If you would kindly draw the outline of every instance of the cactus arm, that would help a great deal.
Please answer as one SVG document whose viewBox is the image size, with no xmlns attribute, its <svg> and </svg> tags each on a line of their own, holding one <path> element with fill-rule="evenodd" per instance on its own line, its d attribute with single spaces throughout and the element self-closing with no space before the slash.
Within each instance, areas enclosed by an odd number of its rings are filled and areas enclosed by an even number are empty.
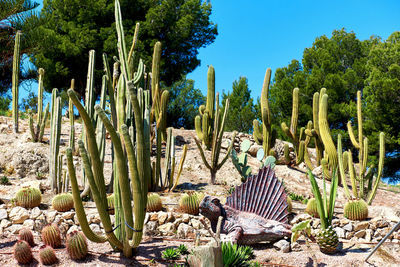
<svg viewBox="0 0 400 267">
<path fill-rule="evenodd" d="M 41 122 L 43 115 L 43 82 L 44 70 L 43 68 L 39 68 L 38 73 L 39 71 L 38 89 L 38 113 L 37 120 L 36 124 L 40 126 Z"/>
<path fill-rule="evenodd" d="M 199 140 L 195 137 L 194 138 L 194 139 L 198 148 L 200 152 L 201 157 L 203 161 L 203 162 L 209 170 L 212 170 L 212 168 L 207 161 L 205 157 L 205 155 L 203 149 Z"/>
<path fill-rule="evenodd" d="M 261 145 L 263 140 L 262 137 L 262 133 L 260 129 L 259 121 L 257 120 L 253 120 L 253 137 L 255 141 L 258 145 Z"/>
<path fill-rule="evenodd" d="M 175 153 L 175 148 L 173 145 L 172 149 L 171 162 L 171 166 L 169 184 L 168 183 L 169 190 L 173 185 L 175 173 L 176 164 Z M 175 144 L 175 137 L 173 137 L 173 141 Z"/>
<path fill-rule="evenodd" d="M 341 181 L 342 182 L 346 197 L 351 200 L 351 196 L 348 187 L 346 179 L 345 169 L 344 167 L 343 160 L 342 143 L 341 139 L 342 137 L 340 133 L 338 136 L 337 144 L 338 162 Z"/>
<path fill-rule="evenodd" d="M 47 119 L 49 114 L 49 103 L 47 103 L 44 114 L 44 116 L 41 123 L 40 127 L 39 138 L 38 137 L 40 143 L 41 141 L 42 143 L 45 128 Z"/>
<path fill-rule="evenodd" d="M 302 162 L 304 161 L 305 155 L 305 143 L 302 139 L 302 141 L 300 141 L 299 146 L 299 151 L 297 152 L 296 161 L 296 165 L 298 165 Z"/>
<path fill-rule="evenodd" d="M 356 139 L 353 129 L 353 128 L 350 121 L 347 124 L 348 131 L 350 139 L 353 145 L 356 149 L 360 149 L 360 146 Z"/>
<path fill-rule="evenodd" d="M 218 145 L 219 146 L 220 145 L 219 141 L 220 127 L 219 129 L 220 123 L 220 119 L 219 98 L 219 93 L 217 93 L 216 98 L 216 108 L 215 112 L 213 132 L 212 137 L 212 144 L 211 161 L 211 165 L 214 171 L 218 163 L 219 153 Z M 225 109 L 225 113 L 226 111 L 228 106 L 229 109 L 229 97 L 226 102 Z"/>
<path fill-rule="evenodd" d="M 361 173 L 364 175 L 365 174 L 368 160 L 368 139 L 366 136 L 364 139 L 363 149 L 364 147 L 363 156 L 362 165 L 362 169 Z"/>
<path fill-rule="evenodd" d="M 118 126 L 117 125 L 117 116 L 116 105 L 114 95 L 114 89 L 112 81 L 112 78 L 109 65 L 108 63 L 107 56 L 104 52 L 103 54 L 103 63 L 106 75 L 107 75 L 108 87 L 108 92 L 110 104 L 111 116 L 112 122 L 114 127 Z"/>
<path fill-rule="evenodd" d="M 33 117 L 31 113 L 29 116 L 29 128 L 32 136 L 32 140 L 33 142 L 37 142 L 37 138 L 34 127 L 33 122 Z"/>
<path fill-rule="evenodd" d="M 375 183 L 368 199 L 368 204 L 369 206 L 372 202 L 376 194 L 382 174 L 383 170 L 385 154 L 385 135 L 382 131 L 380 134 L 380 146 L 379 155 L 378 172 L 376 178 Z"/>
<path fill-rule="evenodd" d="M 201 125 L 202 123 L 202 119 L 198 114 L 195 118 L 195 130 L 198 137 L 202 142 L 203 139 L 203 133 Z"/>
<path fill-rule="evenodd" d="M 291 123 L 290 130 L 294 136 L 295 134 L 296 136 L 297 128 L 298 117 L 299 99 L 299 90 L 298 88 L 294 88 L 293 92 L 292 111 Z"/>
<path fill-rule="evenodd" d="M 215 100 L 215 70 L 213 66 L 211 65 L 210 64 L 207 75 L 207 86 L 208 90 L 207 91 L 206 110 L 210 114 L 208 114 L 211 120 L 214 118 L 214 110 L 215 110 L 219 108 L 217 105 L 216 107 L 214 106 Z"/>
<path fill-rule="evenodd" d="M 136 23 L 135 28 L 134 35 L 132 40 L 132 44 L 128 55 L 128 66 L 129 66 L 132 60 L 134 52 L 137 42 L 138 36 L 140 25 L 140 23 Z"/>
<path fill-rule="evenodd" d="M 66 149 L 67 162 L 67 166 L 71 184 L 72 189 L 72 193 L 74 201 L 74 206 L 77 217 L 81 228 L 86 237 L 91 241 L 97 243 L 103 243 L 107 241 L 106 237 L 95 234 L 91 229 L 87 220 L 86 214 L 83 205 L 82 200 L 80 197 L 79 189 L 76 176 L 74 165 L 73 164 L 72 151 L 71 147 Z M 122 249 L 122 247 L 119 248 Z"/>
<path fill-rule="evenodd" d="M 357 187 L 355 173 L 352 156 L 352 154 L 350 150 L 348 152 L 348 165 L 350 177 L 352 188 L 352 192 L 354 197 L 359 197 L 357 190 Z"/>
<path fill-rule="evenodd" d="M 152 69 L 151 88 L 153 97 L 157 97 L 159 94 L 160 93 L 156 93 L 156 89 L 158 89 L 159 81 L 159 70 L 160 66 L 161 50 L 161 43 L 157 41 L 154 47 L 152 61 Z M 156 115 L 160 111 L 158 106 L 155 107 L 156 113 Z"/>
<path fill-rule="evenodd" d="M 15 42 L 14 51 L 13 62 L 12 83 L 12 97 L 13 101 L 12 108 L 12 113 L 14 124 L 14 133 L 18 133 L 18 111 L 19 88 L 19 83 L 20 61 L 20 43 L 21 31 L 17 31 L 16 35 L 15 36 Z"/>
<path fill-rule="evenodd" d="M 173 172 L 171 171 L 169 174 L 170 167 L 172 162 L 171 161 L 171 145 L 173 136 L 172 135 L 172 128 L 168 128 L 167 131 L 167 142 L 165 152 L 164 168 L 164 172 L 165 186 L 167 186 L 167 180 L 169 189 L 172 185 L 171 177 L 173 176 Z"/>
<path fill-rule="evenodd" d="M 229 145 L 227 153 L 223 159 L 217 167 L 217 170 L 219 170 L 227 160 L 233 148 L 234 141 L 236 137 L 237 133 L 235 130 L 232 137 L 232 140 L 230 146 Z"/>
<path fill-rule="evenodd" d="M 119 173 L 118 176 L 120 186 L 120 190 L 123 210 L 125 219 L 129 226 L 133 226 L 132 208 L 130 198 L 130 191 L 129 184 L 128 175 L 126 167 L 126 159 L 123 150 L 121 140 L 104 111 L 99 105 L 95 105 L 95 110 L 99 117 L 102 121 L 105 127 L 109 133 L 112 141 L 115 153 L 116 164 Z M 127 226 L 125 224 L 127 236 L 130 239 L 132 235 L 132 230 Z"/>
<path fill-rule="evenodd" d="M 80 102 L 74 90 L 68 89 L 68 94 L 78 111 L 85 125 L 88 147 L 88 150 L 90 154 L 93 168 L 93 173 L 95 178 L 96 184 L 101 195 L 106 195 L 105 185 L 105 181 L 102 166 L 100 159 L 99 152 L 97 146 L 95 134 L 95 130 L 93 126 L 92 121 L 85 109 Z M 104 199 L 104 205 L 106 205 L 106 199 Z"/>
<path fill-rule="evenodd" d="M 173 186 L 170 190 L 171 191 L 175 190 L 175 189 L 179 183 L 179 179 L 183 169 L 183 165 L 186 157 L 187 151 L 187 147 L 186 143 L 183 147 L 183 152 L 180 161 L 178 169 L 177 178 L 176 176 L 175 182 Z"/>
<path fill-rule="evenodd" d="M 115 1 L 115 15 L 116 27 L 118 39 L 118 44 L 119 60 L 120 62 L 123 75 L 125 76 L 126 82 L 131 80 L 130 73 L 128 67 L 127 53 L 126 50 L 125 39 L 123 27 L 122 22 L 122 18 L 119 0 Z"/>
</svg>

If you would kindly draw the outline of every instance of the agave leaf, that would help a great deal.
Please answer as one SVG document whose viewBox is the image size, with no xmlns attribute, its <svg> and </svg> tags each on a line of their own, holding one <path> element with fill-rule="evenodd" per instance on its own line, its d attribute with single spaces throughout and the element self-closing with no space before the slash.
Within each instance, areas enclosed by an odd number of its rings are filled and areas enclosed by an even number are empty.
<svg viewBox="0 0 400 267">
<path fill-rule="evenodd" d="M 322 197 L 317 183 L 314 176 L 309 168 L 307 171 L 311 183 L 312 189 L 312 191 L 317 203 L 317 207 L 319 216 L 320 216 L 322 229 L 326 229 L 328 226 L 327 217 L 326 219 L 324 208 Z"/>
<path fill-rule="evenodd" d="M 330 225 L 331 224 L 334 211 L 335 202 L 337 193 L 338 183 L 337 170 L 333 170 L 331 183 L 331 187 L 329 199 L 329 206 L 328 204 L 329 211 L 327 212 L 328 214 L 328 225 Z"/>
</svg>

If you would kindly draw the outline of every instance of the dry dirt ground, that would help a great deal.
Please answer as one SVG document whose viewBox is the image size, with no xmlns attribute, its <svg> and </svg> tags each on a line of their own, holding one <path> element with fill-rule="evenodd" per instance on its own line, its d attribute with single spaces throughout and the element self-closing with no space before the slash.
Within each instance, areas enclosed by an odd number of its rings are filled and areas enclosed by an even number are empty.
<svg viewBox="0 0 400 267">
<path fill-rule="evenodd" d="M 0 199 L 6 202 L 12 198 L 21 186 L 29 184 L 40 185 L 44 191 L 43 202 L 49 204 L 53 195 L 49 189 L 48 169 L 49 133 L 49 128 L 45 132 L 45 143 L 31 143 L 27 120 L 20 121 L 20 134 L 12 134 L 12 119 L 5 117 L 0 117 L 0 178 L 13 164 L 26 165 L 23 169 L 14 170 L 13 174 L 7 175 L 12 185 L 0 185 Z M 261 244 L 254 246 L 255 260 L 266 266 L 331 266 L 400 266 L 399 245 L 385 244 L 382 251 L 375 254 L 367 264 L 363 260 L 376 244 L 356 244 L 345 242 L 341 251 L 333 256 L 326 255 L 319 252 L 317 245 L 313 243 L 309 248 L 303 243 L 302 251 L 285 253 L 275 250 L 270 244 Z M 193 139 L 195 132 L 190 130 L 174 129 L 177 142 L 177 161 L 179 161 L 184 143 L 188 144 L 188 151 L 182 175 L 180 181 L 179 191 L 197 190 L 202 191 L 209 195 L 218 196 L 224 201 L 230 187 L 241 184 L 240 176 L 229 159 L 217 174 L 217 185 L 209 185 L 210 173 L 203 163 Z M 71 261 L 64 250 L 56 250 L 60 261 L 57 266 L 167 266 L 171 264 L 162 260 L 161 251 L 168 247 L 175 247 L 183 243 L 189 248 L 194 246 L 193 240 L 179 240 L 145 237 L 133 259 L 121 258 L 119 253 L 113 251 L 108 244 L 96 244 L 89 242 L 90 255 L 84 262 Z M 311 196 L 310 184 L 302 168 L 293 169 L 283 165 L 276 165 L 275 170 L 278 177 L 283 179 L 288 191 L 307 196 Z M 379 190 L 370 213 L 370 217 L 381 214 L 391 214 L 400 201 L 400 195 L 386 190 Z M 0 240 L 0 265 L 5 266 L 13 266 L 17 265 L 12 256 L 12 246 L 18 237 L 10 235 L 1 235 Z M 179 194 L 163 194 L 167 209 L 174 210 L 177 205 Z M 65 150 L 68 141 L 69 127 L 68 120 L 63 120 L 61 142 L 61 151 Z M 105 176 L 108 181 L 111 175 L 110 140 L 107 140 L 107 146 L 105 162 Z M 339 193 L 335 217 L 341 218 L 344 200 L 342 188 Z M 255 158 L 249 157 L 249 163 L 255 171 L 260 164 Z M 305 206 L 298 203 L 294 205 L 294 213 L 302 213 Z M 76 158 L 76 163 L 78 178 L 80 174 L 80 160 Z M 35 258 L 38 259 L 38 246 L 33 248 Z M 76 124 L 77 132 L 75 136 L 79 136 L 81 125 Z M 37 172 L 44 174 L 43 180 L 38 180 Z M 36 242 L 40 245 L 40 238 L 36 232 Z M 30 266 L 36 266 L 41 264 L 37 261 Z M 221 157 L 225 155 L 225 149 L 221 154 Z M 209 159 L 209 152 L 205 155 Z"/>
</svg>

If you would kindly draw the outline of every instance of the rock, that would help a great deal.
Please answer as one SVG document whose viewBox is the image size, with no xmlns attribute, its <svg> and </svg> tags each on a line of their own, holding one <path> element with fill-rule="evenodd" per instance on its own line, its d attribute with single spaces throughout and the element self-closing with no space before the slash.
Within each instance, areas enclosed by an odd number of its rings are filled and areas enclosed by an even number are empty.
<svg viewBox="0 0 400 267">
<path fill-rule="evenodd" d="M 5 209 L 0 209 L 0 221 L 4 219 L 7 219 L 8 217 L 7 210 Z"/>
<path fill-rule="evenodd" d="M 381 229 L 377 229 L 374 234 L 373 237 L 376 238 L 382 239 L 383 237 L 387 235 L 387 233 L 391 230 L 387 228 L 379 228 Z M 388 237 L 388 239 L 392 239 L 393 237 L 393 235 L 392 235 Z"/>
<path fill-rule="evenodd" d="M 315 168 L 312 170 L 313 175 L 317 177 L 322 177 L 322 166 L 319 166 Z"/>
<path fill-rule="evenodd" d="M 7 230 L 12 234 L 18 234 L 20 230 L 24 227 L 22 224 L 14 224 L 7 228 Z"/>
<path fill-rule="evenodd" d="M 173 223 L 169 222 L 159 226 L 158 229 L 162 234 L 163 236 L 168 235 L 174 235 L 174 233 L 176 229 Z"/>
<path fill-rule="evenodd" d="M 17 175 L 22 178 L 28 175 L 36 175 L 37 172 L 44 173 L 48 172 L 48 167 L 49 167 L 47 155 L 42 153 L 37 148 L 35 143 L 27 143 L 17 147 L 17 151 L 13 151 L 12 159 L 10 165 L 13 166 Z"/>
<path fill-rule="evenodd" d="M 156 213 L 152 213 L 151 215 L 150 213 L 150 217 L 149 220 L 152 221 L 158 221 L 158 214 Z"/>
<path fill-rule="evenodd" d="M 88 222 L 94 224 L 99 224 L 101 221 L 99 216 L 97 213 L 95 214 L 88 215 Z"/>
<path fill-rule="evenodd" d="M 312 218 L 309 214 L 303 213 L 301 214 L 300 214 L 294 217 L 290 223 L 292 225 L 293 225 L 306 220 L 312 219 Z"/>
<path fill-rule="evenodd" d="M 346 232 L 346 239 L 349 240 L 354 236 L 354 232 Z"/>
<path fill-rule="evenodd" d="M 366 242 L 371 242 L 373 233 L 373 230 L 369 229 L 367 229 L 366 232 L 365 238 Z"/>
<path fill-rule="evenodd" d="M 41 215 L 42 213 L 42 211 L 38 208 L 40 207 L 37 207 L 33 208 L 30 212 L 30 219 L 35 219 Z"/>
<path fill-rule="evenodd" d="M 249 148 L 248 153 L 249 154 L 253 157 L 256 157 L 257 153 L 260 148 L 262 148 L 262 146 L 255 143 L 256 144 L 254 144 Z"/>
<path fill-rule="evenodd" d="M 320 219 L 313 219 L 312 223 L 312 227 L 315 229 L 318 228 L 318 227 L 320 223 Z"/>
<path fill-rule="evenodd" d="M 186 214 L 186 213 L 182 215 L 182 221 L 185 223 L 189 223 L 190 219 L 190 218 L 189 214 Z"/>
<path fill-rule="evenodd" d="M 13 224 L 9 221 L 10 220 L 4 219 L 2 221 L 1 219 L 0 226 L 0 227 L 5 228 L 9 227 L 9 226 Z"/>
<path fill-rule="evenodd" d="M 283 239 L 279 241 L 274 243 L 273 246 L 278 250 L 284 252 L 282 253 L 286 253 L 290 252 L 290 243 L 287 241 Z"/>
<path fill-rule="evenodd" d="M 55 211 L 51 211 L 47 212 L 46 219 L 48 223 L 53 223 L 55 220 L 57 213 L 57 211 L 53 210 Z"/>
<path fill-rule="evenodd" d="M 150 217 L 150 214 L 148 213 L 146 213 L 144 223 L 145 224 L 149 221 Z"/>
<path fill-rule="evenodd" d="M 369 223 L 368 221 L 362 221 L 360 222 L 359 222 L 355 225 L 354 230 L 356 232 L 362 230 L 368 229 Z"/>
<path fill-rule="evenodd" d="M 73 219 L 75 214 L 75 212 L 69 211 L 71 212 L 66 212 L 62 213 L 62 215 L 63 219 L 68 220 Z"/>
<path fill-rule="evenodd" d="M 97 234 L 102 234 L 102 232 L 99 225 L 97 224 L 90 224 L 90 227 L 93 232 Z"/>
<path fill-rule="evenodd" d="M 343 228 L 339 227 L 335 227 L 334 229 L 336 232 L 339 238 L 345 238 L 345 230 Z"/>
<path fill-rule="evenodd" d="M 66 222 L 62 222 L 61 224 L 60 222 L 59 228 L 62 236 L 65 236 L 70 227 L 69 226 Z"/>
<path fill-rule="evenodd" d="M 346 218 L 342 218 L 341 220 L 340 218 L 340 227 L 344 227 L 346 225 L 350 223 L 351 225 L 351 221 L 350 220 Z"/>
<path fill-rule="evenodd" d="M 188 234 L 193 234 L 194 232 L 194 228 L 187 224 L 183 223 L 182 223 L 178 226 L 177 231 L 177 237 L 180 238 L 187 238 L 188 236 Z"/>
<path fill-rule="evenodd" d="M 167 215 L 167 222 L 173 222 L 175 219 L 175 217 L 172 212 L 168 212 Z"/>
<path fill-rule="evenodd" d="M 364 229 L 362 230 L 360 230 L 355 233 L 354 236 L 358 238 L 363 238 L 366 234 L 366 230 Z"/>
<path fill-rule="evenodd" d="M 150 221 L 145 225 L 144 230 L 144 235 L 151 236 L 157 235 L 159 233 L 157 229 L 158 225 L 158 221 Z"/>
<path fill-rule="evenodd" d="M 194 229 L 199 230 L 201 228 L 201 224 L 200 221 L 199 221 L 195 219 L 191 219 L 190 222 L 190 224 Z"/>
<path fill-rule="evenodd" d="M 302 250 L 300 244 L 296 242 L 292 243 L 291 244 L 291 249 L 292 251 L 296 251 L 297 252 Z"/>
<path fill-rule="evenodd" d="M 40 232 L 42 229 L 47 223 L 46 219 L 43 213 L 42 214 L 38 216 L 34 222 L 33 230 L 34 229 L 36 231 Z"/>
<path fill-rule="evenodd" d="M 29 228 L 29 229 L 33 229 L 34 225 L 34 220 L 30 219 L 28 219 L 23 222 L 23 226 Z"/>
<path fill-rule="evenodd" d="M 13 208 L 12 208 L 10 212 L 9 217 L 13 224 L 22 224 L 25 220 L 29 218 L 29 214 L 27 209 L 17 206 Z"/>
<path fill-rule="evenodd" d="M 67 232 L 67 234 L 68 234 L 74 231 L 79 231 L 79 227 L 75 225 L 72 225 Z"/>
<path fill-rule="evenodd" d="M 168 213 L 166 212 L 160 211 L 158 214 L 158 221 L 159 225 L 163 225 L 167 220 L 168 216 Z"/>
<path fill-rule="evenodd" d="M 332 226 L 335 227 L 339 227 L 340 225 L 340 220 L 338 219 L 333 219 L 332 222 Z"/>
<path fill-rule="evenodd" d="M 345 231 L 349 232 L 353 231 L 353 227 L 352 223 L 349 223 L 347 224 L 342 227 Z"/>
<path fill-rule="evenodd" d="M 174 222 L 173 222 L 176 228 L 182 223 L 183 223 L 181 218 L 176 219 Z"/>
</svg>

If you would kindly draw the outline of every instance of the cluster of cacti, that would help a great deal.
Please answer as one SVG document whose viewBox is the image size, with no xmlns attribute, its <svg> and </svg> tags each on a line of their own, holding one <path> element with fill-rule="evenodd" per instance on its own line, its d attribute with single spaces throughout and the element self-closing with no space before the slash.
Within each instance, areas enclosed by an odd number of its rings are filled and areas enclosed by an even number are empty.
<svg viewBox="0 0 400 267">
<path fill-rule="evenodd" d="M 20 265 L 21 264 L 28 264 L 32 262 L 33 258 L 32 252 L 31 248 L 27 242 L 23 240 L 18 240 L 14 246 L 14 257 Z"/>
<path fill-rule="evenodd" d="M 315 198 L 312 198 L 308 200 L 305 211 L 307 213 L 313 217 L 315 218 L 319 218 L 318 210 L 317 206 L 317 202 Z"/>
<path fill-rule="evenodd" d="M 33 208 L 39 206 L 41 203 L 41 198 L 42 198 L 40 190 L 37 188 L 31 187 L 27 187 L 29 188 L 23 188 L 19 190 L 16 194 L 15 199 L 17 205 L 26 208 Z"/>
<path fill-rule="evenodd" d="M 51 181 L 51 189 L 57 193 L 59 193 L 59 184 L 61 169 L 60 171 L 60 166 L 62 166 L 62 162 L 60 162 L 59 152 L 60 148 L 61 123 L 62 109 L 61 102 L 61 98 L 58 94 L 58 91 L 55 87 L 52 92 L 51 108 L 50 129 L 50 145 L 49 168 L 49 172 Z"/>
<path fill-rule="evenodd" d="M 234 130 L 232 137 L 231 142 L 227 150 L 227 154 L 219 164 L 219 158 L 221 149 L 222 139 L 224 131 L 225 121 L 229 108 L 229 97 L 225 103 L 225 109 L 222 116 L 219 106 L 219 94 L 215 95 L 215 75 L 214 68 L 210 65 L 208 72 L 208 83 L 207 106 L 202 105 L 199 109 L 201 116 L 196 116 L 195 121 L 195 126 L 197 135 L 202 142 L 206 145 L 206 148 L 211 148 L 211 161 L 209 164 L 207 161 L 200 141 L 196 137 L 195 140 L 196 144 L 200 152 L 201 157 L 206 167 L 210 170 L 211 178 L 211 184 L 215 184 L 216 176 L 217 171 L 221 168 L 228 158 L 231 153 L 237 132 Z M 210 104 L 212 99 L 213 101 L 215 96 L 215 110 L 214 107 L 214 103 Z M 213 122 L 213 126 L 211 129 L 211 122 Z"/>
<path fill-rule="evenodd" d="M 276 130 L 272 129 L 271 116 L 269 108 L 269 102 L 268 98 L 269 94 L 269 89 L 271 74 L 271 70 L 269 67 L 266 72 L 262 89 L 261 96 L 261 104 L 262 124 L 262 128 L 259 124 L 258 120 L 253 120 L 253 137 L 257 144 L 262 145 L 264 150 L 265 156 L 270 155 L 274 156 L 275 152 L 273 150 L 276 138 Z"/>
<path fill-rule="evenodd" d="M 55 196 L 52 201 L 52 208 L 58 211 L 63 212 L 71 210 L 74 206 L 74 203 L 72 195 L 69 193 L 62 193 Z"/>
<path fill-rule="evenodd" d="M 18 117 L 19 107 L 18 103 L 19 95 L 19 83 L 20 61 L 20 45 L 21 31 L 17 31 L 15 37 L 15 42 L 14 51 L 13 62 L 12 83 L 12 113 L 14 125 L 14 133 L 18 133 Z"/>
<path fill-rule="evenodd" d="M 298 87 L 293 89 L 292 110 L 292 114 L 290 128 L 286 125 L 285 121 L 281 123 L 281 127 L 283 131 L 290 139 L 294 147 L 296 158 L 294 162 L 295 165 L 298 165 L 303 162 L 309 140 L 304 136 L 304 132 L 305 128 L 303 126 L 300 130 L 300 134 L 297 133 L 298 116 L 299 102 L 299 91 Z M 289 157 L 289 149 L 288 144 L 285 144 L 285 163 L 290 164 L 293 162 Z M 307 140 L 303 140 L 303 136 L 305 139 Z"/>
<path fill-rule="evenodd" d="M 57 225 L 55 224 L 51 224 L 47 225 L 42 229 L 41 234 L 43 243 L 53 248 L 57 248 L 61 246 L 61 238 L 60 231 Z"/>
<path fill-rule="evenodd" d="M 179 179 L 183 169 L 183 165 L 186 158 L 187 148 L 186 143 L 183 147 L 182 155 L 179 164 L 177 173 L 175 179 L 175 169 L 176 165 L 175 156 L 175 137 L 172 133 L 172 129 L 171 127 L 167 129 L 167 143 L 165 153 L 164 179 L 160 179 L 160 189 L 164 189 L 168 188 L 169 191 L 173 191 L 177 186 L 179 182 Z"/>
<path fill-rule="evenodd" d="M 47 118 L 49 113 L 49 102 L 46 106 L 44 114 L 43 113 L 43 83 L 44 69 L 40 68 L 39 71 L 38 92 L 38 109 L 36 127 L 34 126 L 33 122 L 33 118 L 32 114 L 30 114 L 29 121 L 29 126 L 33 142 L 42 142 L 45 127 Z"/>
<path fill-rule="evenodd" d="M 245 138 L 240 145 L 241 154 L 238 156 L 235 150 L 236 149 L 232 149 L 231 156 L 232 162 L 240 174 L 242 178 L 242 182 L 244 182 L 251 173 L 252 171 L 251 167 L 247 165 L 247 152 L 250 148 L 251 144 L 249 140 Z"/>
<path fill-rule="evenodd" d="M 19 232 L 19 240 L 23 240 L 27 242 L 31 247 L 35 246 L 34 238 L 31 230 L 27 228 L 22 228 Z"/>
<path fill-rule="evenodd" d="M 80 260 L 85 258 L 88 252 L 88 247 L 85 235 L 81 232 L 77 231 L 72 231 L 74 232 L 69 233 L 67 237 L 66 244 L 67 251 L 72 260 Z"/>
<path fill-rule="evenodd" d="M 42 247 L 41 245 L 39 252 L 39 256 L 40 260 L 43 265 L 52 265 L 57 263 L 58 261 L 58 259 L 53 248 L 47 245 L 43 245 Z"/>
<path fill-rule="evenodd" d="M 199 206 L 201 201 L 204 197 L 205 196 L 201 193 L 195 192 L 191 193 L 185 193 L 181 198 L 179 202 L 179 206 L 182 211 L 186 213 L 194 215 L 198 215 L 199 213 Z"/>
<path fill-rule="evenodd" d="M 339 169 L 345 194 L 349 201 L 345 206 L 344 213 L 346 217 L 352 220 L 362 220 L 367 218 L 368 214 L 368 205 L 370 205 L 374 198 L 380 182 L 382 174 L 385 155 L 385 144 L 384 140 L 385 136 L 383 132 L 380 133 L 379 160 L 377 173 L 374 175 L 374 165 L 370 165 L 367 171 L 368 157 L 368 138 L 363 136 L 363 131 L 361 91 L 357 91 L 357 109 L 358 131 L 358 140 L 357 142 L 350 120 L 347 125 L 350 139 L 354 147 L 359 151 L 358 160 L 358 174 L 356 173 L 350 149 L 347 154 L 342 152 L 341 134 L 338 137 L 338 146 L 337 150 Z M 352 188 L 352 196 L 347 184 L 347 172 L 349 176 Z"/>
<path fill-rule="evenodd" d="M 146 210 L 149 212 L 156 212 L 162 210 L 162 201 L 160 197 L 157 193 L 151 193 L 148 195 L 147 204 Z"/>
<path fill-rule="evenodd" d="M 97 235 L 90 229 L 82 203 L 72 160 L 72 148 L 66 150 L 68 170 L 70 177 L 76 212 L 82 230 L 88 239 L 94 242 L 103 242 L 107 241 L 115 248 L 122 251 L 129 258 L 132 254 L 132 250 L 138 246 L 142 238 L 147 199 L 147 192 L 151 178 L 150 143 L 150 93 L 146 90 L 138 87 L 143 82 L 144 72 L 143 62 L 140 61 L 137 73 L 133 69 L 133 64 L 129 64 L 132 54 L 127 55 L 119 2 L 115 1 L 115 8 L 116 23 L 118 38 L 119 63 L 121 67 L 121 75 L 114 75 L 114 84 L 117 88 L 117 100 L 115 104 L 115 109 L 118 113 L 117 119 L 111 111 L 112 117 L 110 121 L 102 107 L 98 104 L 94 108 L 96 115 L 101 120 L 109 134 L 113 145 L 114 161 L 114 178 L 113 187 L 114 191 L 115 225 L 113 226 L 108 210 L 106 188 L 104 180 L 103 165 L 100 155 L 101 151 L 96 141 L 97 137 L 92 120 L 72 89 L 68 90 L 68 94 L 84 122 L 87 150 L 81 140 L 78 141 L 79 148 L 86 177 L 90 187 L 91 194 L 95 202 L 106 236 Z M 103 87 L 111 86 L 109 69 L 106 63 L 106 74 L 103 79 Z M 131 202 L 132 197 L 134 202 L 133 208 Z M 114 92 L 109 87 L 109 92 Z M 112 98 L 113 94 L 108 95 Z"/>
</svg>

